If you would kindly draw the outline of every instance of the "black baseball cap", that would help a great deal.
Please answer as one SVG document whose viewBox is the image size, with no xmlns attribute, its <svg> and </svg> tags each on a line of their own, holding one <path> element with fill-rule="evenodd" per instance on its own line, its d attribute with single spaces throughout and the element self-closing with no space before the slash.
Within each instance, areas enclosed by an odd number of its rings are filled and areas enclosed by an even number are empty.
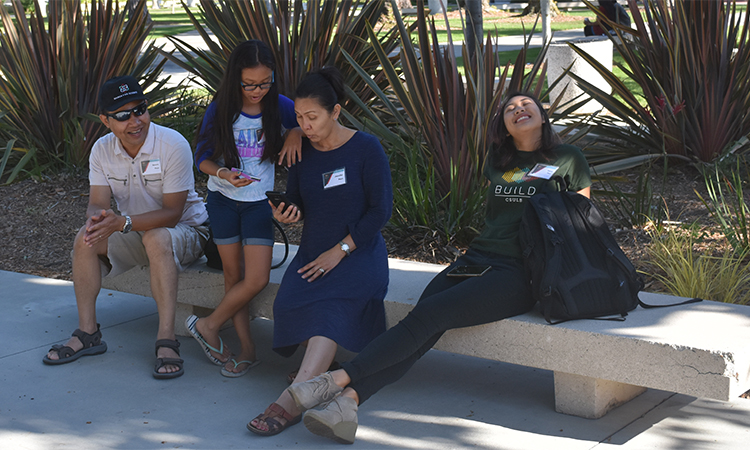
<svg viewBox="0 0 750 450">
<path fill-rule="evenodd" d="M 148 99 L 144 94 L 142 89 L 137 80 L 131 76 L 119 76 L 107 80 L 102 86 L 99 93 L 99 104 L 101 109 L 106 112 L 112 112 L 120 108 L 124 105 L 133 101 Z"/>
</svg>

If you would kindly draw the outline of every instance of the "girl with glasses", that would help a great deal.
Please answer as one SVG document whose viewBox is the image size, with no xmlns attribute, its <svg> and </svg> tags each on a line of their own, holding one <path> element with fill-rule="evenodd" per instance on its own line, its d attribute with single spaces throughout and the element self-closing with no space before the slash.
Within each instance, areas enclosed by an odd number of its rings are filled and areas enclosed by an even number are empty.
<svg viewBox="0 0 750 450">
<path fill-rule="evenodd" d="M 288 165 L 298 160 L 301 152 L 301 132 L 297 126 L 293 102 L 279 93 L 274 79 L 275 61 L 269 45 L 257 40 L 250 40 L 238 45 L 231 54 L 221 83 L 204 116 L 198 139 L 195 161 L 200 170 L 209 175 L 207 205 L 212 232 L 222 261 L 225 285 L 225 296 L 212 314 L 202 319 L 192 314 L 186 321 L 186 326 L 212 363 L 222 366 L 221 374 L 228 377 L 240 377 L 258 363 L 249 325 L 249 302 L 268 284 L 272 259 L 273 233 L 272 213 L 264 192 L 274 189 L 274 162 L 286 158 Z M 231 317 L 241 345 L 238 354 L 233 354 L 224 344 L 218 329 Z"/>
</svg>

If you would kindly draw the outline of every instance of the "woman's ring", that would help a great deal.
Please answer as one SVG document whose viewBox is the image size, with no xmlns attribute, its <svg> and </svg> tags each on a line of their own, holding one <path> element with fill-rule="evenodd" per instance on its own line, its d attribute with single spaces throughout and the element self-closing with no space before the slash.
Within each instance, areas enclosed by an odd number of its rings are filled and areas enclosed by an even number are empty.
<svg viewBox="0 0 750 450">
<path fill-rule="evenodd" d="M 321 268 L 317 269 L 323 273 L 327 272 L 326 271 L 325 269 Z"/>
</svg>

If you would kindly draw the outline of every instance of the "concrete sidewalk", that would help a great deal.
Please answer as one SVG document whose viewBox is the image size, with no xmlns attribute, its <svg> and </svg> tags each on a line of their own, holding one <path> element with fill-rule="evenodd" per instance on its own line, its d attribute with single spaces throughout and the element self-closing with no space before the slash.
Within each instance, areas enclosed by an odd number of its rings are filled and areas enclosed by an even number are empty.
<svg viewBox="0 0 750 450">
<path fill-rule="evenodd" d="M 0 449 L 94 449 L 343 448 L 338 444 L 313 435 L 300 424 L 275 437 L 263 438 L 246 431 L 245 424 L 272 402 L 286 386 L 285 375 L 299 365 L 301 352 L 286 360 L 270 350 L 273 323 L 257 319 L 252 323 L 262 364 L 240 379 L 223 378 L 192 340 L 181 338 L 186 375 L 176 380 L 154 380 L 151 375 L 154 362 L 153 349 L 157 320 L 153 299 L 106 290 L 99 297 L 98 317 L 109 352 L 60 366 L 44 366 L 40 360 L 52 344 L 65 341 L 77 324 L 75 301 L 72 283 L 15 273 L 0 271 L 4 312 L 0 321 L 0 339 L 6 343 L 0 351 Z M 440 352 L 432 350 L 403 379 L 380 392 L 360 408 L 360 426 L 354 448 L 445 449 L 468 448 L 507 449 L 744 449 L 750 437 L 750 400 L 740 399 L 725 403 L 652 390 L 595 421 L 555 413 L 551 372 Z M 230 330 L 223 333 L 230 346 L 235 343 Z"/>
</svg>

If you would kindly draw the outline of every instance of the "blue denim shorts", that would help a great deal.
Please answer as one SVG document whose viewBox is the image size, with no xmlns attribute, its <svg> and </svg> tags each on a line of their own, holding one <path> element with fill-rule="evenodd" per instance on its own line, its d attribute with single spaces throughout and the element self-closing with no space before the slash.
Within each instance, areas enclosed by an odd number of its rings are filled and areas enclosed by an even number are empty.
<svg viewBox="0 0 750 450">
<path fill-rule="evenodd" d="M 208 191 L 206 208 L 208 213 L 215 244 L 220 245 L 234 244 L 240 242 L 244 245 L 260 245 L 273 246 L 274 241 L 273 234 L 272 210 L 266 200 L 254 202 L 243 202 L 230 199 L 218 192 Z"/>
</svg>

